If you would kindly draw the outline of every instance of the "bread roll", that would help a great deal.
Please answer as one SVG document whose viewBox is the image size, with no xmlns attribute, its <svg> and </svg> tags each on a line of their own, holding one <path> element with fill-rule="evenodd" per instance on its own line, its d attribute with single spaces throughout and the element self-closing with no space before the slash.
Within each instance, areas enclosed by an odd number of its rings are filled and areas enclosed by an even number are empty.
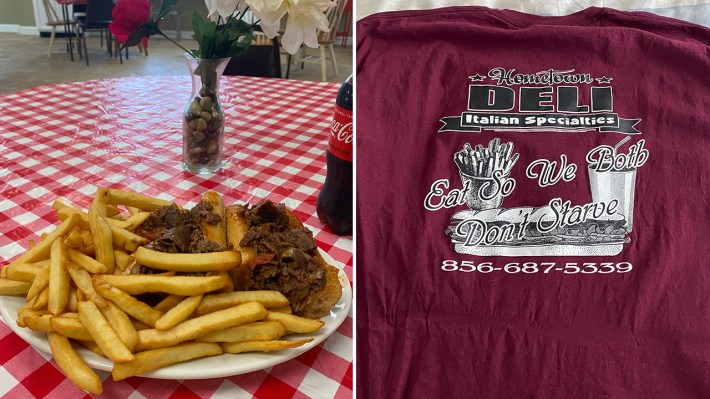
<svg viewBox="0 0 710 399">
<path fill-rule="evenodd" d="M 240 243 L 249 230 L 255 226 L 250 226 L 244 215 L 249 209 L 255 209 L 243 205 L 234 205 L 227 208 L 226 212 L 228 245 L 242 253 L 242 265 L 231 272 L 235 290 L 256 289 L 277 289 L 289 298 L 295 314 L 311 318 L 320 318 L 328 314 L 330 310 L 340 299 L 342 292 L 342 288 L 339 278 L 339 270 L 335 267 L 326 263 L 313 242 L 313 248 L 306 251 L 298 249 L 294 245 L 285 249 L 283 245 L 279 246 L 280 254 L 262 253 L 257 255 L 256 250 L 257 245 L 253 243 L 249 245 L 242 246 Z M 255 269 L 260 265 L 267 263 L 278 265 L 280 273 L 284 267 L 289 267 L 293 263 L 280 262 L 281 257 L 291 249 L 305 252 L 311 259 L 308 266 L 314 266 L 321 269 L 324 277 L 324 283 L 320 289 L 311 287 L 305 298 L 292 295 L 290 297 L 287 289 L 282 290 L 280 285 L 276 287 L 262 287 L 253 277 Z M 284 212 L 288 219 L 288 226 L 285 230 L 294 229 L 299 230 L 302 238 L 307 233 L 308 239 L 312 240 L 310 231 L 306 229 L 292 211 L 284 208 Z M 270 284 L 274 284 L 278 279 L 273 279 Z M 281 221 L 285 223 L 281 215 Z"/>
</svg>

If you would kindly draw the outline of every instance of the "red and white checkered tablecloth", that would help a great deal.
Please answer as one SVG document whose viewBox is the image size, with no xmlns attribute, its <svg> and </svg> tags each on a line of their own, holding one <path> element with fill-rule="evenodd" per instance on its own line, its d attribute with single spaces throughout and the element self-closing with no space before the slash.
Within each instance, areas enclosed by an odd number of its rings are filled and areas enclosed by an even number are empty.
<svg viewBox="0 0 710 399">
<path fill-rule="evenodd" d="M 226 116 L 224 168 L 214 175 L 196 175 L 183 171 L 181 165 L 181 111 L 189 99 L 191 84 L 186 76 L 114 79 L 50 85 L 0 96 L 0 266 L 27 249 L 29 239 L 37 240 L 40 233 L 53 229 L 59 223 L 50 204 L 60 196 L 86 210 L 97 187 L 105 186 L 128 189 L 191 206 L 197 203 L 204 191 L 213 190 L 223 194 L 226 203 L 251 202 L 264 197 L 287 204 L 313 233 L 319 246 L 342 264 L 348 277 L 352 279 L 352 240 L 332 234 L 317 218 L 315 208 L 317 195 L 325 176 L 325 151 L 332 108 L 338 87 L 334 84 L 244 77 L 223 77 L 221 97 Z M 163 380 L 134 377 L 115 383 L 108 372 L 98 371 L 104 382 L 103 398 L 352 398 L 352 318 L 348 317 L 341 327 L 323 343 L 292 360 L 261 371 L 224 378 L 193 380 Z M 74 386 L 60 371 L 50 355 L 35 350 L 0 321 L 0 398 L 80 398 L 93 396 Z"/>
</svg>

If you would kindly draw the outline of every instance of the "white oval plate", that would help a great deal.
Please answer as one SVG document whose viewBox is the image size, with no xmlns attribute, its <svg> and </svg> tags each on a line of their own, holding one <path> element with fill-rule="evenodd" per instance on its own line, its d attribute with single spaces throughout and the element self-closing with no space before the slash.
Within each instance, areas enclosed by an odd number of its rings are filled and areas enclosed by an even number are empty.
<svg viewBox="0 0 710 399">
<path fill-rule="evenodd" d="M 148 378 L 167 379 L 198 379 L 223 377 L 247 373 L 270 367 L 287 361 L 307 351 L 322 342 L 336 330 L 346 318 L 350 309 L 352 298 L 352 292 L 349 280 L 338 263 L 329 255 L 321 250 L 321 254 L 327 263 L 340 268 L 339 277 L 343 290 L 340 300 L 331 310 L 330 314 L 322 318 L 325 324 L 318 332 L 309 334 L 299 334 L 297 339 L 314 338 L 309 343 L 297 348 L 271 352 L 259 353 L 226 354 L 193 360 L 165 367 L 139 376 Z M 35 332 L 27 328 L 21 328 L 16 324 L 17 310 L 26 303 L 23 297 L 0 296 L 0 313 L 6 324 L 24 340 L 35 348 L 45 352 L 52 353 L 45 333 Z M 113 367 L 113 362 L 107 358 L 101 357 L 83 347 L 78 347 L 77 351 L 90 367 L 101 370 L 111 371 Z"/>
</svg>

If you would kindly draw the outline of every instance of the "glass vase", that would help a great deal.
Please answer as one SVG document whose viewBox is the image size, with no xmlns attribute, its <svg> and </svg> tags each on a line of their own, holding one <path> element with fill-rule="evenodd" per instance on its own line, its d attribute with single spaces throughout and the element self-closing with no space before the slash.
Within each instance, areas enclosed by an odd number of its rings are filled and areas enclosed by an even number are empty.
<svg viewBox="0 0 710 399">
<path fill-rule="evenodd" d="M 183 169 L 198 174 L 215 172 L 221 168 L 224 137 L 224 113 L 219 98 L 220 81 L 224 70 L 230 59 L 203 59 L 195 58 L 186 53 L 185 57 L 192 79 L 192 93 L 189 101 L 183 112 Z"/>
</svg>

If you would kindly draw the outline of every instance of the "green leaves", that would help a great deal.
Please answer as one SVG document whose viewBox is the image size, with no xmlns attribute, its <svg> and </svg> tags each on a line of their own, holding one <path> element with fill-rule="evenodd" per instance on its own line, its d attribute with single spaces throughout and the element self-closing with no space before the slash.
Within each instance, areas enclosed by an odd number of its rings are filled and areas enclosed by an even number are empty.
<svg viewBox="0 0 710 399">
<path fill-rule="evenodd" d="M 199 49 L 192 52 L 195 57 L 206 59 L 218 59 L 231 57 L 245 52 L 249 48 L 254 37 L 254 31 L 253 26 L 243 21 L 231 17 L 224 25 L 217 25 L 217 23 L 204 18 L 195 12 L 192 19 L 194 33 L 193 37 L 198 43 Z"/>
<path fill-rule="evenodd" d="M 197 58 L 215 58 L 210 56 L 213 50 L 212 49 L 213 46 L 215 33 L 217 29 L 217 24 L 213 21 L 208 20 L 199 15 L 197 12 L 194 12 L 192 19 L 194 34 L 192 37 L 197 41 L 199 48 Z"/>
<path fill-rule="evenodd" d="M 200 75 L 202 80 L 202 86 L 203 86 L 211 90 L 215 90 L 217 85 L 217 79 L 216 64 L 213 65 L 210 61 L 201 61 L 195 70 L 195 74 Z"/>
<path fill-rule="evenodd" d="M 146 23 L 142 25 L 136 30 L 131 33 L 128 37 L 125 43 L 122 44 L 121 51 L 127 47 L 133 46 L 138 44 L 146 37 L 161 33 L 157 23 L 151 21 Z"/>
<path fill-rule="evenodd" d="M 253 25 L 247 23 L 241 20 L 232 19 L 228 25 L 228 29 L 235 39 L 235 45 L 237 53 L 229 56 L 237 55 L 246 52 L 254 39 L 254 30 Z"/>
<path fill-rule="evenodd" d="M 139 44 L 147 35 L 145 25 L 136 30 L 131 33 L 128 37 L 125 43 L 123 43 L 120 49 L 122 50 L 129 47 Z"/>
</svg>

